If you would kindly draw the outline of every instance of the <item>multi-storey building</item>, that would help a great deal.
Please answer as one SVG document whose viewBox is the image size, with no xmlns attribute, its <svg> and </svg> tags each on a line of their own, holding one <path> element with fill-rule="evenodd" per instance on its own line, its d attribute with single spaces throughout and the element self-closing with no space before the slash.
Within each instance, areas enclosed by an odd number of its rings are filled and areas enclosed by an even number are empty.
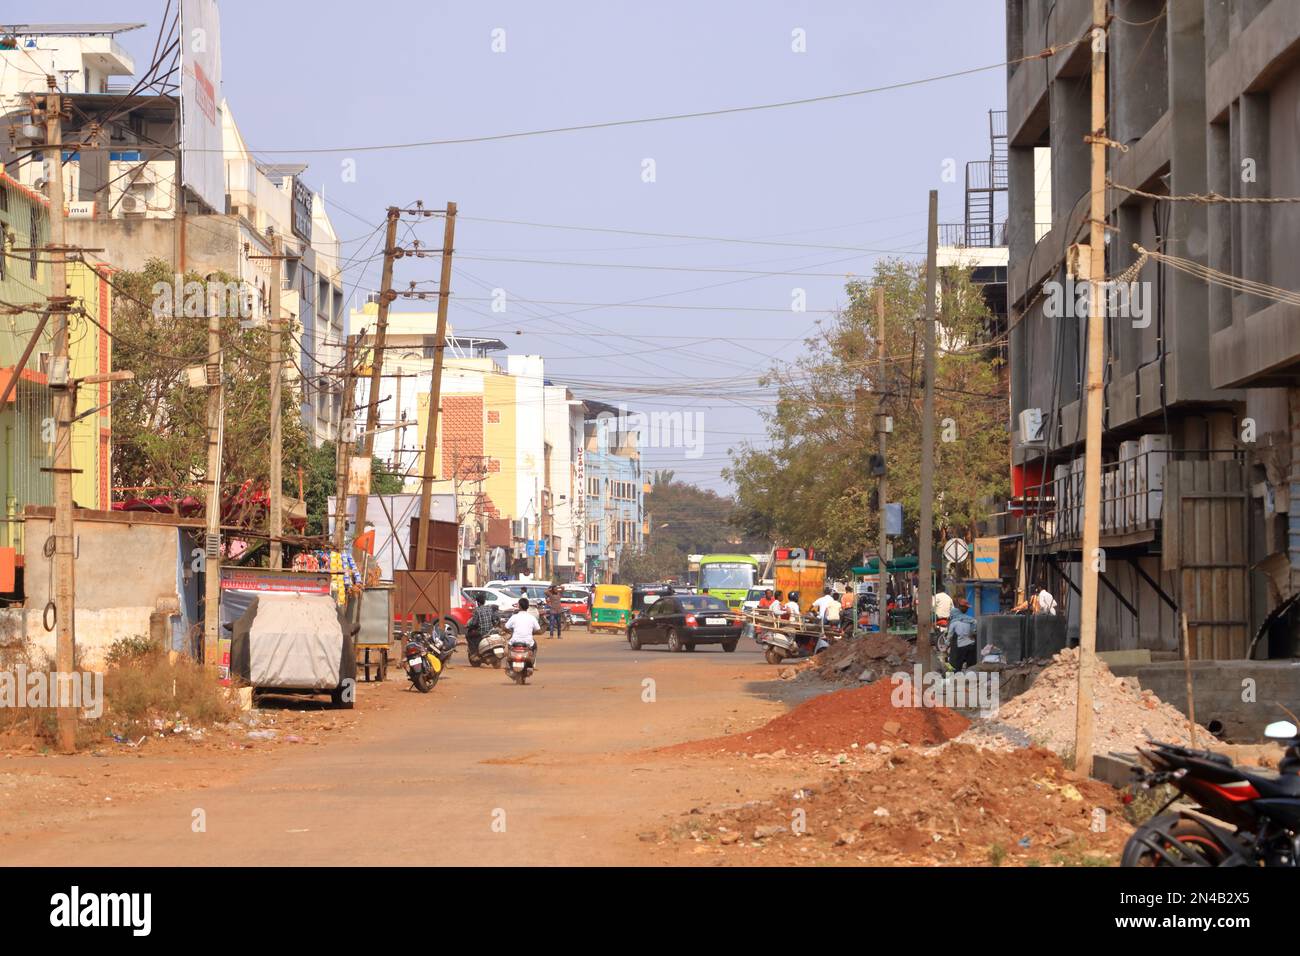
<svg viewBox="0 0 1300 956">
<path fill-rule="evenodd" d="M 589 400 L 584 403 L 585 411 L 583 456 L 586 581 L 613 582 L 623 554 L 641 550 L 645 542 L 643 480 L 637 430 L 629 427 L 632 420 L 625 408 Z"/>
<path fill-rule="evenodd" d="M 300 347 L 289 357 L 303 394 L 302 421 L 316 443 L 335 438 L 342 404 L 337 377 L 323 374 L 338 367 L 347 327 L 338 241 L 321 198 L 303 182 L 304 166 L 269 166 L 255 160 L 238 132 L 228 103 L 211 103 L 224 157 L 225 195 L 206 199 L 177 178 L 177 156 L 185 163 L 177 132 L 180 100 L 173 92 L 133 91 L 134 61 L 115 38 L 140 24 L 86 24 L 82 25 L 19 27 L 11 49 L 0 48 L 0 116 L 21 131 L 31 95 L 44 93 L 48 75 L 53 75 L 73 115 L 64 125 L 64 198 L 68 211 L 66 234 L 69 245 L 100 250 L 96 255 L 115 269 L 138 270 L 151 260 L 183 261 L 187 272 L 227 274 L 251 288 L 256 318 L 266 318 L 272 272 L 272 233 L 281 235 L 287 256 L 282 274 L 282 317 Z M 47 178 L 43 157 L 20 138 L 0 140 L 0 155 L 18 180 L 40 192 Z M 208 153 L 198 153 L 190 161 L 203 162 Z"/>
<path fill-rule="evenodd" d="M 1090 41 L 1091 3 L 1086 0 L 1007 0 L 1007 128 L 1009 184 L 1009 350 L 1014 464 L 1024 479 L 1028 578 L 1043 578 L 1068 602 L 1075 627 L 1081 561 L 1101 567 L 1098 647 L 1178 654 L 1184 619 L 1192 658 L 1288 657 L 1297 653 L 1294 600 L 1300 589 L 1300 311 L 1273 288 L 1295 289 L 1300 267 L 1289 252 L 1300 239 L 1300 204 L 1250 201 L 1300 195 L 1300 172 L 1292 149 L 1300 133 L 1300 6 L 1289 0 L 1113 0 L 1107 43 L 1106 275 L 1110 278 L 1106 326 L 1101 554 L 1080 553 L 1087 310 L 1076 295 L 1088 260 Z M 1056 55 L 1015 62 L 1057 44 Z M 1050 217 L 1043 218 L 1045 174 Z"/>
</svg>

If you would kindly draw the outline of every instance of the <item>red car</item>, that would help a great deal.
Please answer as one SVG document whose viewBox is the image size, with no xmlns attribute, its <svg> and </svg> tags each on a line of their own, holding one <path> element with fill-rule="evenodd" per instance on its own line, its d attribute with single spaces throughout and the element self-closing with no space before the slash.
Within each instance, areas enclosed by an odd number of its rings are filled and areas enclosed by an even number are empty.
<svg viewBox="0 0 1300 956">
<path fill-rule="evenodd" d="M 589 593 L 585 589 L 571 588 L 564 588 L 561 592 L 561 604 L 569 613 L 576 623 L 588 624 L 590 620 Z"/>
<path fill-rule="evenodd" d="M 465 597 L 460 605 L 452 608 L 444 619 L 443 625 L 459 639 L 464 635 L 476 604 Z M 404 623 L 400 618 L 394 616 L 394 631 L 400 633 L 403 629 Z"/>
</svg>

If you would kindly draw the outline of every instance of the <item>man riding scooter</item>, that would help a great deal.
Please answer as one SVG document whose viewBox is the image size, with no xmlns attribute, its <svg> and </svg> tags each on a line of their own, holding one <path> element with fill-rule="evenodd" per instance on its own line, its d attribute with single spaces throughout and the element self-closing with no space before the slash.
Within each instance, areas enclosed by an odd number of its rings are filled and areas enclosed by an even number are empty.
<svg viewBox="0 0 1300 956">
<path fill-rule="evenodd" d="M 483 637 L 499 625 L 500 619 L 499 612 L 495 605 L 486 605 L 486 594 L 480 593 L 475 595 L 477 604 L 467 625 L 466 632 L 466 638 L 469 656 L 477 656 L 479 644 Z"/>
</svg>

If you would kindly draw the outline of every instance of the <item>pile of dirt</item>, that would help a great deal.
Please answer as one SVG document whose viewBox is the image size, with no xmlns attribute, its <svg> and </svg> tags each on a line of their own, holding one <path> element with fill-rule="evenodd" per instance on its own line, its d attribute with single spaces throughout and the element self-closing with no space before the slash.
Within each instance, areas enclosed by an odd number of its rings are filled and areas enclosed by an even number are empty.
<svg viewBox="0 0 1300 956">
<path fill-rule="evenodd" d="M 964 742 L 982 745 L 998 735 L 998 724 L 1027 736 L 1033 742 L 1072 760 L 1075 733 L 1078 671 L 1078 648 L 1067 648 L 1056 655 L 1026 691 L 1000 707 L 992 724 L 973 728 L 959 739 Z M 1160 700 L 1151 690 L 1142 690 L 1134 678 L 1117 678 L 1101 660 L 1095 666 L 1093 753 L 1130 752 L 1150 739 L 1179 744 L 1191 743 L 1186 715 Z M 1198 727 L 1198 740 L 1202 746 L 1214 739 L 1208 731 Z"/>
<path fill-rule="evenodd" d="M 886 676 L 897 670 L 910 668 L 915 656 L 914 646 L 907 641 L 887 633 L 871 632 L 836 642 L 809 661 L 798 673 L 799 679 L 845 683 L 870 682 Z"/>
<path fill-rule="evenodd" d="M 1002 753 L 954 744 L 933 751 L 895 750 L 870 772 L 836 774 L 817 787 L 779 793 L 771 799 L 702 815 L 693 812 L 663 835 L 665 841 L 703 853 L 712 853 L 737 864 L 864 863 L 875 865 L 1098 865 L 1115 863 L 1132 828 L 1125 822 L 1118 793 L 1102 783 L 1077 777 L 1054 754 L 1039 747 Z"/>
<path fill-rule="evenodd" d="M 676 745 L 665 750 L 678 753 L 729 752 L 754 754 L 780 751 L 806 753 L 845 750 L 856 744 L 878 743 L 919 745 L 942 743 L 962 733 L 970 724 L 965 717 L 947 708 L 894 706 L 891 681 L 880 681 L 870 685 L 820 694 L 752 731 Z"/>
</svg>

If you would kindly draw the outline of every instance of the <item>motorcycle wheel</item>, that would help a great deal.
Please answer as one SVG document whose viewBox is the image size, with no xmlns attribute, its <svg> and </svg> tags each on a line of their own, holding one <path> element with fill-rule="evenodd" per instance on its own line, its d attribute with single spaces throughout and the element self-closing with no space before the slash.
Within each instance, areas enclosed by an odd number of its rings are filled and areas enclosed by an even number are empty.
<svg viewBox="0 0 1300 956">
<path fill-rule="evenodd" d="M 436 679 L 431 677 L 427 669 L 423 668 L 412 677 L 412 682 L 416 689 L 421 693 L 428 693 L 432 688 Z"/>
<path fill-rule="evenodd" d="M 500 669 L 502 665 L 503 658 L 498 657 L 494 656 L 492 660 L 492 666 L 495 668 Z"/>
<path fill-rule="evenodd" d="M 1170 823 L 1172 815 L 1166 814 L 1152 820 L 1138 828 L 1125 844 L 1121 859 L 1121 867 L 1219 866 L 1231 855 L 1211 833 L 1194 820 L 1179 818 Z M 1185 861 L 1181 864 L 1169 862 L 1144 842 L 1149 841 L 1161 847 L 1168 853 Z"/>
<path fill-rule="evenodd" d="M 470 657 L 469 662 L 471 666 L 476 668 L 480 667 L 482 663 L 482 659 L 477 657 Z"/>
<path fill-rule="evenodd" d="M 767 647 L 765 653 L 765 660 L 770 664 L 775 665 L 780 664 L 783 659 L 783 655 L 775 648 L 771 647 Z"/>
</svg>

